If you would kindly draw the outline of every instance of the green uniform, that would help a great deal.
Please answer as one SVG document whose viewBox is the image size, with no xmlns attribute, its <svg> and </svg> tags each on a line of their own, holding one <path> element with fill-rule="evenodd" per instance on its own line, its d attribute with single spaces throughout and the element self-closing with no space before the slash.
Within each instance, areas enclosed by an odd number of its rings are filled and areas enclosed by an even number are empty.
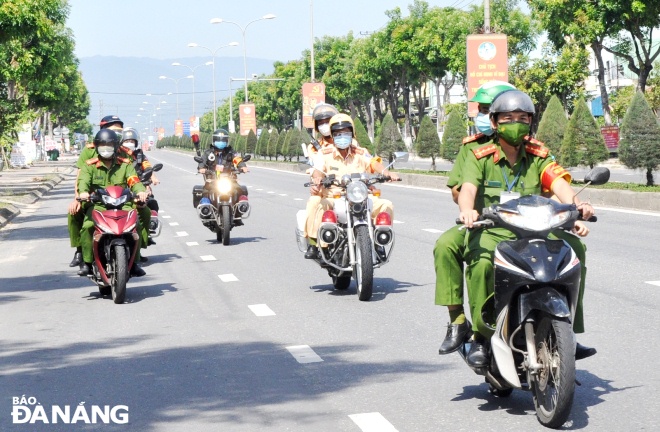
<svg viewBox="0 0 660 432">
<path fill-rule="evenodd" d="M 137 207 L 140 222 L 139 225 L 138 230 L 140 237 L 141 247 L 146 249 L 148 245 L 149 233 L 148 229 L 151 218 L 151 209 L 145 205 Z M 119 154 L 129 160 L 130 162 L 135 168 L 137 164 L 133 152 L 125 147 L 120 147 Z M 145 156 L 144 161 L 141 166 L 142 170 L 152 167 L 152 166 Z"/>
<path fill-rule="evenodd" d="M 467 230 L 459 230 L 459 226 L 454 226 L 442 234 L 435 243 L 434 252 L 434 260 L 436 275 L 435 305 L 463 305 L 463 271 L 465 247 L 465 238 Z M 462 183 L 463 166 L 467 155 L 476 147 L 490 141 L 484 134 L 478 134 L 465 138 L 448 178 L 447 185 L 450 189 Z"/>
<path fill-rule="evenodd" d="M 135 169 L 128 160 L 121 158 L 117 158 L 113 163 L 109 169 L 100 161 L 96 157 L 87 161 L 85 166 L 81 171 L 78 180 L 78 189 L 79 193 L 87 192 L 91 193 L 99 189 L 109 186 L 117 186 L 130 187 L 133 193 L 143 192 L 147 190 L 139 181 Z M 87 263 L 91 263 L 93 259 L 93 231 L 94 223 L 92 217 L 92 211 L 95 209 L 104 211 L 105 207 L 98 205 L 92 206 L 90 205 L 87 210 L 81 232 L 80 240 L 83 251 L 83 260 Z M 133 208 L 133 203 L 129 203 L 124 206 L 123 210 L 129 210 Z"/>
<path fill-rule="evenodd" d="M 562 168 L 554 162 L 554 157 L 550 156 L 548 149 L 540 145 L 526 143 L 519 153 L 517 160 L 512 168 L 507 162 L 505 154 L 498 145 L 492 143 L 477 147 L 466 158 L 462 184 L 469 183 L 477 187 L 477 192 L 474 208 L 478 210 L 500 202 L 500 194 L 504 191 L 518 192 L 522 196 L 550 191 L 553 180 L 562 177 L 570 181 L 570 175 Z M 501 241 L 512 240 L 517 237 L 508 229 L 498 228 L 478 229 L 471 232 L 467 241 L 466 258 L 467 263 L 466 276 L 472 318 L 476 315 L 476 309 L 485 302 L 494 285 L 493 257 L 495 248 Z M 473 331 L 478 331 L 473 322 Z"/>
<path fill-rule="evenodd" d="M 80 234 L 83 224 L 87 207 L 87 203 L 81 203 L 81 210 L 74 215 L 68 214 L 67 217 L 67 221 L 70 239 L 70 245 L 75 248 L 80 247 Z M 86 161 L 98 156 L 94 144 L 87 144 L 82 150 L 77 161 L 76 165 L 80 171 L 86 165 Z"/>
</svg>

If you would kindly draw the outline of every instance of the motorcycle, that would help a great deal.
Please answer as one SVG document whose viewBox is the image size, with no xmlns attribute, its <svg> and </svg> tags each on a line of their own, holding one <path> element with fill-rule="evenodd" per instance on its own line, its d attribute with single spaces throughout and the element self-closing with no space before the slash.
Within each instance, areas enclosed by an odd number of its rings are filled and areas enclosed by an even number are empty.
<svg viewBox="0 0 660 432">
<path fill-rule="evenodd" d="M 87 276 L 98 285 L 100 294 L 104 296 L 111 295 L 115 304 L 122 304 L 125 299 L 127 282 L 130 278 L 130 270 L 133 264 L 139 245 L 139 235 L 137 230 L 138 220 L 138 214 L 135 208 L 127 211 L 121 209 L 125 204 L 134 200 L 134 196 L 130 189 L 119 186 L 109 186 L 104 189 L 99 189 L 90 195 L 90 203 L 95 204 L 102 204 L 106 210 L 93 210 L 92 217 L 94 224 L 92 273 Z M 146 180 L 150 179 L 153 169 L 149 167 L 142 175 Z"/>
<path fill-rule="evenodd" d="M 243 225 L 242 221 L 249 217 L 251 208 L 247 196 L 246 190 L 238 184 L 237 178 L 241 171 L 234 166 L 231 160 L 226 161 L 218 168 L 215 162 L 215 155 L 211 152 L 205 161 L 201 156 L 195 156 L 194 160 L 199 163 L 204 163 L 207 167 L 205 174 L 204 172 L 205 186 L 197 185 L 193 187 L 193 204 L 197 210 L 199 218 L 204 226 L 216 233 L 216 238 L 219 244 L 230 245 L 230 232 L 233 227 Z M 242 158 L 245 163 L 252 158 L 249 154 Z"/>
<path fill-rule="evenodd" d="M 517 235 L 518 239 L 499 243 L 494 254 L 495 287 L 493 292 L 473 317 L 481 334 L 490 338 L 487 344 L 488 360 L 485 367 L 469 366 L 479 375 L 484 375 L 491 393 L 500 397 L 508 397 L 514 389 L 531 390 L 539 423 L 550 428 L 559 428 L 565 423 L 570 413 L 575 391 L 575 355 L 576 341 L 572 326 L 579 293 L 581 265 L 575 253 L 565 241 L 548 239 L 548 234 L 556 229 L 571 230 L 581 215 L 574 204 L 561 204 L 554 200 L 534 195 L 529 195 L 485 208 L 476 225 L 507 228 Z M 585 178 L 586 185 L 597 185 L 607 183 L 610 174 L 608 168 L 595 168 Z M 466 362 L 473 341 L 465 340 L 458 352 Z M 595 216 L 588 221 L 596 222 Z"/>
<path fill-rule="evenodd" d="M 381 267 L 389 261 L 394 245 L 393 221 L 388 213 L 382 212 L 377 215 L 374 222 L 371 217 L 372 207 L 371 195 L 380 197 L 380 191 L 372 188 L 374 184 L 390 181 L 390 177 L 379 174 L 354 173 L 337 178 L 334 174 L 327 175 L 321 182 L 324 187 L 338 186 L 342 191 L 334 196 L 334 209 L 324 212 L 318 231 L 317 239 L 328 246 L 318 248 L 320 254 L 312 260 L 326 270 L 331 278 L 335 289 L 340 291 L 348 289 L 352 278 L 355 278 L 359 300 L 367 301 L 372 297 L 374 269 Z M 296 240 L 301 252 L 305 252 L 309 245 L 305 236 L 306 210 L 299 210 L 297 214 Z M 408 153 L 396 152 L 394 161 L 387 168 L 395 162 L 405 162 L 408 158 Z M 310 164 L 301 164 L 302 170 L 316 169 Z M 304 187 L 310 187 L 312 183 L 305 183 Z"/>
<path fill-rule="evenodd" d="M 148 227 L 149 236 L 150 238 L 159 236 L 162 229 L 162 225 L 160 220 L 158 216 L 159 208 L 157 201 L 152 194 L 151 194 L 146 204 L 151 211 L 151 216 Z M 140 179 L 142 183 L 145 187 L 152 185 L 151 175 L 145 177 L 144 173 L 139 173 Z M 152 167 L 152 172 L 160 171 L 164 165 L 160 164 L 157 164 Z"/>
</svg>

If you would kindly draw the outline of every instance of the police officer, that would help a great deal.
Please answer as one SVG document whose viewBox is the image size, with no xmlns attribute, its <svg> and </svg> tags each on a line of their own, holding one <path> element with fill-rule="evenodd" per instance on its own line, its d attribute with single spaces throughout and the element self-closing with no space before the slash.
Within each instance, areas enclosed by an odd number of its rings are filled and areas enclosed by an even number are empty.
<svg viewBox="0 0 660 432">
<path fill-rule="evenodd" d="M 490 108 L 491 124 L 496 133 L 493 142 L 476 147 L 466 158 L 461 188 L 458 199 L 460 220 L 470 229 L 479 215 L 478 210 L 498 202 L 523 195 L 551 192 L 563 203 L 575 203 L 586 220 L 594 214 L 593 207 L 587 203 L 581 203 L 570 185 L 570 174 L 556 163 L 546 147 L 526 140 L 535 110 L 530 97 L 521 91 L 511 90 L 502 93 L 495 98 Z M 466 278 L 472 317 L 476 316 L 476 310 L 486 299 L 494 284 L 493 257 L 494 250 L 499 242 L 516 238 L 514 234 L 503 228 L 489 228 L 475 231 L 470 234 L 466 252 L 467 263 Z M 476 367 L 483 366 L 487 360 L 484 337 L 473 323 L 475 338 L 467 358 L 469 364 Z"/>
<path fill-rule="evenodd" d="M 146 201 L 148 195 L 145 188 L 140 182 L 136 172 L 129 160 L 117 156 L 120 138 L 115 132 L 109 129 L 103 129 L 96 134 L 94 141 L 98 156 L 87 161 L 85 167 L 81 170 L 78 180 L 78 192 L 81 200 L 89 200 L 90 194 L 98 189 L 104 188 L 111 185 L 118 185 L 130 187 L 132 192 L 137 194 L 140 201 Z M 92 217 L 92 212 L 96 206 L 89 205 L 87 209 L 81 232 L 81 238 L 82 254 L 84 262 L 78 274 L 84 276 L 90 274 L 93 257 L 93 231 L 94 223 Z M 146 274 L 135 261 L 131 270 L 131 276 L 142 276 Z M 132 209 L 132 203 L 127 203 L 125 210 Z M 97 209 L 101 210 L 105 207 L 99 206 Z"/>
<path fill-rule="evenodd" d="M 321 199 L 312 212 L 308 213 L 306 225 L 306 234 L 308 238 L 309 246 L 305 258 L 311 259 L 317 256 L 317 234 L 321 221 L 323 213 L 327 210 L 334 208 L 333 190 L 324 188 L 320 184 L 324 174 L 334 174 L 339 178 L 345 174 L 366 172 L 383 174 L 391 177 L 392 182 L 398 180 L 398 175 L 388 172 L 382 164 L 380 158 L 370 156 L 365 149 L 360 148 L 356 145 L 353 122 L 350 116 L 341 113 L 332 117 L 329 123 L 334 145 L 323 149 L 320 156 L 314 163 L 315 170 L 313 171 L 312 178 L 314 184 L 311 188 L 312 194 L 319 194 Z M 372 201 L 373 206 L 372 213 L 372 218 L 381 212 L 388 212 L 393 219 L 393 207 L 390 201 L 373 196 Z"/>
<path fill-rule="evenodd" d="M 76 165 L 78 169 L 76 179 L 74 186 L 74 200 L 69 204 L 67 220 L 71 247 L 76 248 L 73 259 L 69 265 L 71 267 L 81 266 L 83 264 L 82 253 L 82 248 L 80 242 L 80 233 L 84 220 L 86 207 L 86 203 L 80 203 L 77 199 L 79 196 L 77 188 L 78 180 L 81 170 L 85 166 L 87 161 L 98 156 L 95 143 L 88 143 L 82 150 L 77 161 Z M 109 129 L 121 134 L 124 125 L 121 119 L 115 115 L 107 115 L 100 120 L 100 129 Z"/>
</svg>

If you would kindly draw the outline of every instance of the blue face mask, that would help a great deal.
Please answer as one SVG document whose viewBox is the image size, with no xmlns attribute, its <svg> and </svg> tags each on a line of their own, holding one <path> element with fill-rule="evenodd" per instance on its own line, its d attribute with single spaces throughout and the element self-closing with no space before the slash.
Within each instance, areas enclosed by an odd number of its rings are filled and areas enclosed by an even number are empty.
<svg viewBox="0 0 660 432">
<path fill-rule="evenodd" d="M 349 133 L 340 133 L 336 135 L 333 137 L 333 141 L 336 147 L 340 149 L 345 149 L 349 147 L 352 141 L 352 133 L 348 132 Z"/>
<path fill-rule="evenodd" d="M 216 141 L 214 142 L 213 143 L 214 147 L 220 150 L 222 150 L 226 148 L 228 143 L 226 142 L 228 141 Z"/>
<path fill-rule="evenodd" d="M 490 119 L 488 114 L 478 113 L 478 114 L 475 120 L 475 125 L 478 130 L 482 133 L 487 136 L 493 135 L 494 131 L 493 131 Z"/>
</svg>

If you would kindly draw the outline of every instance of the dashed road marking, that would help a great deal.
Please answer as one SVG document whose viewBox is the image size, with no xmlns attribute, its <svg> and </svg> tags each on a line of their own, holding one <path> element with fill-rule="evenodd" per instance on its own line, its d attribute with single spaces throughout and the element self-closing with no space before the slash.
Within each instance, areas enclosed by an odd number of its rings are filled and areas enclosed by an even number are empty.
<svg viewBox="0 0 660 432">
<path fill-rule="evenodd" d="M 657 286 L 660 286 L 660 281 L 646 281 L 645 283 Z"/>
<path fill-rule="evenodd" d="M 443 230 L 433 229 L 421 229 L 424 231 L 436 234 L 442 233 L 444 232 Z"/>
<path fill-rule="evenodd" d="M 286 194 L 279 194 L 279 196 L 280 196 L 284 197 L 288 195 Z"/>
<path fill-rule="evenodd" d="M 303 201 L 303 199 L 301 198 L 294 198 L 294 201 Z"/>
<path fill-rule="evenodd" d="M 275 192 L 273 191 L 268 191 L 267 194 L 275 194 Z"/>
<path fill-rule="evenodd" d="M 164 219 L 169 219 L 172 217 L 169 215 L 162 215 L 164 216 L 159 216 L 162 217 Z"/>
<path fill-rule="evenodd" d="M 179 226 L 179 223 L 177 222 L 172 222 L 168 224 L 171 226 Z"/>
<path fill-rule="evenodd" d="M 378 412 L 374 412 L 372 413 L 354 414 L 348 416 L 364 432 L 397 432 L 397 429 Z"/>
<path fill-rule="evenodd" d="M 223 282 L 235 282 L 239 280 L 234 274 L 224 274 L 222 275 L 218 275 L 219 279 Z"/>
<path fill-rule="evenodd" d="M 260 317 L 267 316 L 275 316 L 276 314 L 265 304 L 257 304 L 255 305 L 248 305 L 248 306 L 256 316 Z"/>
<path fill-rule="evenodd" d="M 401 224 L 405 223 L 403 221 L 395 220 L 392 222 L 395 224 Z"/>
<path fill-rule="evenodd" d="M 297 346 L 290 346 L 286 348 L 295 359 L 301 364 L 318 362 L 322 362 L 324 360 L 314 352 L 310 346 L 306 345 L 299 345 Z"/>
<path fill-rule="evenodd" d="M 254 190 L 258 191 L 263 191 L 263 189 L 261 188 L 258 188 Z"/>
<path fill-rule="evenodd" d="M 161 210 L 159 209 L 158 213 L 161 214 L 167 213 L 167 211 L 163 210 Z"/>
<path fill-rule="evenodd" d="M 197 246 L 200 244 L 197 242 L 186 242 L 186 245 L 189 246 Z"/>
<path fill-rule="evenodd" d="M 184 237 L 190 235 L 187 232 L 183 231 L 181 232 L 176 232 L 176 235 L 179 237 Z"/>
<path fill-rule="evenodd" d="M 200 256 L 201 260 L 206 262 L 207 261 L 216 261 L 217 259 L 212 255 L 203 255 L 205 256 Z"/>
</svg>

